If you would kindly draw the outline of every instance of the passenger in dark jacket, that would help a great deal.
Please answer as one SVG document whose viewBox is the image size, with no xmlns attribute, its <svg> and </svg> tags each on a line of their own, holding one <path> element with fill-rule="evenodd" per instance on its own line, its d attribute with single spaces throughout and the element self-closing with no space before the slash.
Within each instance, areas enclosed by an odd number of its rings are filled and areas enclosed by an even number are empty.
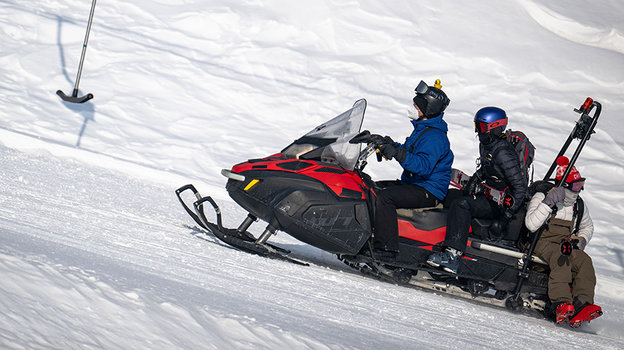
<svg viewBox="0 0 624 350">
<path fill-rule="evenodd" d="M 506 140 L 503 133 L 508 121 L 505 111 L 496 107 L 484 107 L 475 114 L 475 128 L 479 138 L 480 167 L 471 178 L 465 190 L 465 195 L 452 203 L 448 214 L 446 235 L 444 244 L 447 248 L 441 252 L 432 254 L 427 261 L 430 265 L 444 268 L 447 272 L 456 273 L 459 266 L 459 259 L 466 247 L 472 217 L 488 219 L 499 219 L 498 223 L 500 227 L 504 227 L 512 218 L 522 205 L 527 192 L 527 180 L 523 175 L 519 158 L 513 146 Z M 473 193 L 477 185 L 482 182 L 498 190 L 506 190 L 513 198 L 513 203 L 511 207 L 504 209 L 481 193 Z"/>
<path fill-rule="evenodd" d="M 447 136 L 448 127 L 443 118 L 443 112 L 450 101 L 442 90 L 440 85 L 429 86 L 422 81 L 416 89 L 416 95 L 413 100 L 413 107 L 410 111 L 410 118 L 414 129 L 404 144 L 393 142 L 388 136 L 384 138 L 384 144 L 380 146 L 381 153 L 388 159 L 396 159 L 404 169 L 400 181 L 383 181 L 377 183 L 375 206 L 374 247 L 379 255 L 394 256 L 399 249 L 399 240 L 396 208 L 412 208 L 433 207 L 443 201 L 447 193 L 452 168 L 453 156 Z"/>
</svg>

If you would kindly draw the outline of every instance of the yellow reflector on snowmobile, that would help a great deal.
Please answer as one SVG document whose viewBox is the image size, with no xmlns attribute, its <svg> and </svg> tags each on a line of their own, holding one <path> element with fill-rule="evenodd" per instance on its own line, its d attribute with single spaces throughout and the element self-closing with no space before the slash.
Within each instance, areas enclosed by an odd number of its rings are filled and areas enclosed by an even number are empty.
<svg viewBox="0 0 624 350">
<path fill-rule="evenodd" d="M 244 191 L 247 191 L 257 184 L 259 181 L 258 179 L 254 179 L 251 181 L 245 186 Z"/>
</svg>

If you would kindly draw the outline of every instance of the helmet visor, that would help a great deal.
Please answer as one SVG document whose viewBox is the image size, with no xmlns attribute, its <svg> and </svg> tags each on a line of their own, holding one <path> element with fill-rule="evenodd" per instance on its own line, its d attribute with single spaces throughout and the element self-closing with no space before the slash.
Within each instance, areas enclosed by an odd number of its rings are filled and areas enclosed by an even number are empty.
<svg viewBox="0 0 624 350">
<path fill-rule="evenodd" d="M 585 178 L 581 178 L 570 182 L 564 182 L 562 186 L 569 189 L 574 192 L 579 192 L 584 188 Z"/>
<path fill-rule="evenodd" d="M 488 131 L 488 123 L 483 122 L 479 121 L 476 121 L 474 122 L 475 126 L 475 132 L 480 133 L 484 133 Z"/>
<path fill-rule="evenodd" d="M 491 123 L 483 122 L 485 121 L 480 121 L 478 120 L 474 122 L 475 126 L 475 132 L 482 133 L 488 132 L 488 131 L 500 126 L 505 126 L 508 124 L 508 120 L 509 119 L 505 118 L 503 119 L 497 120 Z"/>
</svg>

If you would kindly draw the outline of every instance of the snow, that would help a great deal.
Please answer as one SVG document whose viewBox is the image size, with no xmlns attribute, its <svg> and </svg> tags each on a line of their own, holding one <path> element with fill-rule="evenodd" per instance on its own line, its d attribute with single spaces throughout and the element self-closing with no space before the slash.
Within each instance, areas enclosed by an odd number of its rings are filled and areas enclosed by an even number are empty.
<svg viewBox="0 0 624 350">
<path fill-rule="evenodd" d="M 614 1 L 510 1 L 478 0 L 464 3 L 442 0 L 425 4 L 412 1 L 286 1 L 282 0 L 228 1 L 168 0 L 104 1 L 97 3 L 79 94 L 94 93 L 95 99 L 80 105 L 62 102 L 54 91 L 72 92 L 91 1 L 5 1 L 0 2 L 0 338 L 0 349 L 246 349 L 579 348 L 624 349 L 624 268 L 623 231 L 624 122 L 624 7 Z M 246 214 L 228 198 L 220 170 L 240 161 L 274 153 L 315 126 L 349 108 L 358 98 L 367 98 L 368 108 L 363 128 L 401 140 L 411 131 L 406 112 L 418 81 L 440 79 L 452 102 L 446 114 L 456 167 L 471 173 L 478 147 L 471 125 L 475 110 L 492 104 L 507 110 L 511 128 L 525 131 L 537 147 L 535 175 L 542 177 L 579 116 L 574 112 L 588 95 L 602 103 L 603 109 L 596 131 L 578 161 L 579 172 L 588 179 L 584 197 L 597 229 L 586 251 L 592 256 L 597 274 L 596 300 L 606 315 L 579 330 L 558 327 L 545 320 L 434 293 L 380 282 L 355 272 L 330 255 L 279 232 L 272 241 L 293 251 L 294 256 L 312 263 L 307 267 L 241 253 L 200 232 L 178 203 L 173 190 L 187 183 L 194 183 L 202 193 L 214 196 L 225 212 L 225 225 L 236 226 Z M 401 170 L 393 161 L 367 166 L 374 179 L 395 179 Z M 258 234 L 262 224 L 251 227 Z"/>
</svg>

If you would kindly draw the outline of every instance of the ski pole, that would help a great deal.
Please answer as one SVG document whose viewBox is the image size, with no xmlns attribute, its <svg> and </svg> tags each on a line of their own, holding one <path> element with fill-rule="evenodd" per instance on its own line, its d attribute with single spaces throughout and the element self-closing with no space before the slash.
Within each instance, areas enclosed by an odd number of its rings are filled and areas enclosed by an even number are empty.
<svg viewBox="0 0 624 350">
<path fill-rule="evenodd" d="M 81 56 L 76 79 L 73 91 L 71 96 L 67 96 L 63 91 L 59 90 L 56 92 L 64 101 L 76 103 L 83 103 L 93 98 L 93 94 L 89 93 L 86 95 L 78 98 L 78 88 L 82 72 L 83 65 L 89 36 L 93 17 L 96 4 L 96 0 L 93 0 L 90 12 L 87 28 L 83 44 Z"/>
</svg>

